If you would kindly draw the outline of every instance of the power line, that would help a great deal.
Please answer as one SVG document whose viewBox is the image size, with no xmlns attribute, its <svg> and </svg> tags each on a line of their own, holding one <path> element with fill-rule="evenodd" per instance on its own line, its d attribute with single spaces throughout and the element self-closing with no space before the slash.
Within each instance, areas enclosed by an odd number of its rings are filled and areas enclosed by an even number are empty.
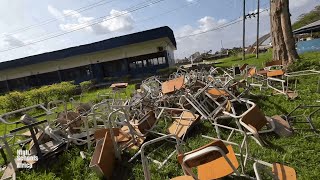
<svg viewBox="0 0 320 180">
<path fill-rule="evenodd" d="M 99 24 L 101 22 L 110 20 L 124 15 L 129 14 L 132 9 L 134 9 L 142 5 L 147 4 L 155 0 L 146 0 L 144 1 L 139 3 L 123 10 L 121 11 L 130 11 L 113 17 L 107 18 L 109 19 L 103 19 L 108 17 L 108 15 L 101 16 L 93 19 L 93 20 L 86 22 L 87 23 L 94 23 Z M 37 37 L 37 38 L 32 41 L 38 41 L 37 39 L 41 40 L 41 39 L 57 35 L 61 33 L 60 31 L 58 32 L 52 32 L 48 34 L 48 33 L 42 35 Z M 73 29 L 75 29 L 83 27 L 89 24 L 81 23 L 74 26 L 73 25 Z M 103 21 L 98 21 L 100 19 Z"/>
<path fill-rule="evenodd" d="M 106 0 L 102 0 L 100 1 L 99 1 L 77 9 L 65 14 L 59 18 L 49 18 L 51 19 L 44 20 L 36 24 L 31 25 L 14 30 L 10 33 L 6 34 L 7 35 L 12 35 L 19 34 L 19 32 L 24 32 L 31 29 L 43 26 L 48 24 L 59 20 L 63 20 L 65 17 L 69 17 L 75 15 L 78 11 L 78 13 L 86 11 L 96 7 L 101 6 L 115 1 L 117 0 L 104 1 Z"/>
<path fill-rule="evenodd" d="M 122 16 L 130 13 L 133 12 L 143 9 L 152 5 L 165 1 L 166 0 L 157 0 L 149 3 L 148 0 L 146 4 L 129 11 L 126 11 L 126 12 L 116 16 L 111 17 L 107 19 L 104 19 L 100 21 L 86 25 L 76 29 L 66 32 L 62 33 L 52 36 L 49 37 L 44 39 L 39 40 L 24 44 L 25 45 L 18 46 L 11 48 L 3 50 L 0 51 L 0 52 L 4 52 L 19 48 L 35 44 L 41 42 L 58 37 L 71 33 L 77 31 L 81 30 L 85 28 L 90 27 L 94 25 L 96 25 L 102 22 L 106 21 Z M 108 16 L 103 16 L 104 18 Z M 99 19 L 102 18 L 101 16 Z"/>
<path fill-rule="evenodd" d="M 163 12 L 159 14 L 146 18 L 135 21 L 135 24 L 137 24 L 145 22 L 159 17 L 163 17 L 163 16 L 171 13 L 176 12 L 180 10 L 188 7 L 192 5 L 196 4 L 200 1 L 202 0 L 195 0 L 193 1 L 188 3 L 182 6 L 177 7 L 173 9 L 166 11 Z M 85 41 L 84 43 L 78 43 L 80 44 L 84 44 L 89 43 L 91 42 Z M 145 29 L 147 29 L 146 26 Z"/>
<path fill-rule="evenodd" d="M 191 34 L 175 38 L 177 39 L 177 40 L 189 37 L 196 36 L 208 33 L 209 32 L 210 32 L 222 29 L 235 24 L 243 21 L 243 19 L 242 19 L 236 18 L 238 19 L 235 19 L 231 21 L 226 23 L 214 28 L 210 29 L 206 31 L 201 31 L 203 32 Z M 261 13 L 269 10 L 267 9 L 263 9 L 265 10 L 258 12 Z"/>
</svg>

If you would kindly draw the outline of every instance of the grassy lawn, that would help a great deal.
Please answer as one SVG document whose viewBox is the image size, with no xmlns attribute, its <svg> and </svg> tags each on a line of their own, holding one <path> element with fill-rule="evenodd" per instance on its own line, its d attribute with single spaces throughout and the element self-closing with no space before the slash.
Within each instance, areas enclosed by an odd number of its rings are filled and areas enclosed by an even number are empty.
<svg viewBox="0 0 320 180">
<path fill-rule="evenodd" d="M 293 167 L 297 171 L 298 179 L 318 179 L 320 176 L 320 144 L 319 137 L 311 132 L 303 130 L 297 130 L 292 137 L 279 137 L 274 134 L 262 135 L 271 145 L 267 147 L 261 147 L 252 140 L 249 141 L 250 151 L 250 155 L 254 157 L 271 163 L 278 162 Z M 65 152 L 47 169 L 43 168 L 35 170 L 28 170 L 20 171 L 17 175 L 18 179 L 29 179 L 31 180 L 38 179 L 99 179 L 93 171 L 89 167 L 91 154 L 87 155 L 87 159 L 83 160 L 78 153 L 82 150 L 87 151 L 84 147 L 72 147 L 69 151 Z M 270 116 L 286 114 L 295 108 L 298 104 L 307 104 L 311 105 L 320 104 L 315 101 L 320 100 L 320 94 L 316 93 L 318 77 L 304 77 L 298 79 L 298 88 L 299 97 L 293 101 L 287 100 L 285 96 L 279 95 L 273 95 L 271 90 L 263 91 L 254 90 L 255 96 L 248 97 L 256 102 L 266 115 Z M 211 141 L 204 138 L 200 135 L 207 135 L 213 137 L 217 137 L 214 128 L 208 121 L 204 120 L 196 126 L 188 135 L 186 139 L 187 144 L 184 148 L 187 150 L 195 149 Z M 150 162 L 152 179 L 168 179 L 177 176 L 183 175 L 181 167 L 177 162 L 175 154 L 160 171 L 154 164 Z M 232 57 L 215 61 L 217 66 L 228 67 L 234 65 L 247 63 L 261 67 L 265 62 L 271 60 L 271 53 L 260 54 L 260 59 L 256 59 L 254 55 L 249 55 L 245 61 L 242 61 L 241 57 Z M 144 179 L 140 157 L 130 164 L 125 162 L 134 152 L 125 152 L 123 163 L 120 172 L 125 179 Z M 308 53 L 301 55 L 301 60 L 294 65 L 293 69 L 304 69 L 315 68 L 320 69 L 320 53 Z M 150 152 L 155 148 L 159 149 L 153 153 L 152 157 L 158 160 L 164 160 L 175 147 L 169 143 L 162 146 L 162 142 L 151 146 L 146 150 Z M 82 102 L 97 102 L 97 94 L 110 93 L 110 89 L 101 89 L 96 91 L 86 93 L 82 98 Z M 254 174 L 251 163 L 247 165 L 246 170 L 250 175 Z M 318 114 L 314 120 L 316 127 L 320 128 L 320 118 Z M 130 85 L 127 89 L 127 94 L 133 91 L 135 85 Z M 232 140 L 239 143 L 241 139 L 239 135 Z"/>
</svg>

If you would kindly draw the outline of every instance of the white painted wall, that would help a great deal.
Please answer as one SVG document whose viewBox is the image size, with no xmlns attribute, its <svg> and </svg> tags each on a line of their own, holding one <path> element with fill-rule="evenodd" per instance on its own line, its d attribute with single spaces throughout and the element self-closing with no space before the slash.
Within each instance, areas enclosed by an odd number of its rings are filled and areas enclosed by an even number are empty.
<svg viewBox="0 0 320 180">
<path fill-rule="evenodd" d="M 0 81 L 9 80 L 32 75 L 45 73 L 60 70 L 66 69 L 93 64 L 100 62 L 104 62 L 131 57 L 158 52 L 158 47 L 163 47 L 167 50 L 170 55 L 170 59 L 169 64 L 171 67 L 174 62 L 174 50 L 177 50 L 172 44 L 169 38 L 161 38 L 159 39 L 153 40 L 135 44 L 133 44 L 103 51 L 71 57 L 57 60 L 53 61 L 48 61 L 41 63 L 22 67 L 0 71 Z"/>
</svg>

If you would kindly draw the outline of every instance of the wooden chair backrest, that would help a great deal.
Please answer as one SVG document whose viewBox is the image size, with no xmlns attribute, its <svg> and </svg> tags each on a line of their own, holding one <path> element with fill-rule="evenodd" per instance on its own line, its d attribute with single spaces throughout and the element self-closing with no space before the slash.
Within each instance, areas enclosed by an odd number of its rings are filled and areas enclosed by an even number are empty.
<svg viewBox="0 0 320 180">
<path fill-rule="evenodd" d="M 164 94 L 168 94 L 174 92 L 174 91 L 182 89 L 184 86 L 184 76 L 181 76 L 181 77 L 167 81 L 163 82 L 162 85 L 162 93 Z"/>
<path fill-rule="evenodd" d="M 240 67 L 240 71 L 241 71 L 245 70 L 248 65 L 246 62 L 245 64 L 244 64 Z"/>
<path fill-rule="evenodd" d="M 273 77 L 280 76 L 284 75 L 284 71 L 282 70 L 272 70 L 274 71 L 269 71 L 267 74 L 268 77 Z"/>
<path fill-rule="evenodd" d="M 246 124 L 253 127 L 258 131 L 264 126 L 266 125 L 268 121 L 267 120 L 264 114 L 259 108 L 256 104 L 248 113 L 243 116 L 241 120 Z"/>
<path fill-rule="evenodd" d="M 152 129 L 155 124 L 157 121 L 154 111 L 149 111 L 147 114 L 142 117 L 139 123 L 138 127 L 139 131 L 143 134 L 147 133 L 147 129 L 148 130 Z"/>
<path fill-rule="evenodd" d="M 275 60 L 277 61 L 272 61 L 266 62 L 265 66 L 267 67 L 271 66 L 282 65 L 282 60 Z"/>
<path fill-rule="evenodd" d="M 210 89 L 209 88 L 208 93 L 215 96 L 230 96 L 225 90 L 214 88 Z"/>
<path fill-rule="evenodd" d="M 272 168 L 272 172 L 277 176 L 279 180 L 295 180 L 297 179 L 296 174 L 296 173 L 295 169 L 292 168 L 278 163 L 274 163 Z"/>
<path fill-rule="evenodd" d="M 256 73 L 256 68 L 250 68 L 248 72 L 249 77 L 250 76 L 254 76 Z"/>
<path fill-rule="evenodd" d="M 215 151 L 203 155 L 195 159 L 191 160 L 190 160 L 187 162 L 185 162 L 185 166 L 186 165 L 190 168 L 196 167 L 207 163 L 219 158 L 222 156 L 219 152 Z M 183 162 L 184 157 L 188 155 L 199 151 L 203 149 L 211 146 L 215 146 L 221 148 L 226 155 L 229 152 L 227 148 L 224 143 L 220 140 L 216 140 L 218 141 L 214 141 L 193 151 L 178 155 L 178 161 L 181 165 Z"/>
</svg>

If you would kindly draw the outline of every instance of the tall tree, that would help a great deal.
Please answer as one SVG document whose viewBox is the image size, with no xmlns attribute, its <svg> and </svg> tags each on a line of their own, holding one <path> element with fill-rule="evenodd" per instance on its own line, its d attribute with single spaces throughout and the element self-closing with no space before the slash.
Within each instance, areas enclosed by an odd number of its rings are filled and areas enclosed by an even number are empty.
<svg viewBox="0 0 320 180">
<path fill-rule="evenodd" d="M 271 32 L 273 47 L 273 60 L 282 60 L 283 65 L 288 65 L 294 62 L 294 60 L 298 59 L 299 57 L 295 48 L 295 42 L 292 31 L 289 8 L 289 0 L 271 0 L 270 20 L 271 22 Z"/>
</svg>

